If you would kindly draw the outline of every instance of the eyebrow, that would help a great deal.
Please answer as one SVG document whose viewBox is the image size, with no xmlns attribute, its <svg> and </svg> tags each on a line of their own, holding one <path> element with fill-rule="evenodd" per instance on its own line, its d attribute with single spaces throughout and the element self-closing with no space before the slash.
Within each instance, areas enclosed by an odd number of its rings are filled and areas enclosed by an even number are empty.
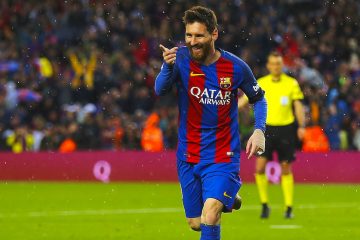
<svg viewBox="0 0 360 240">
<path fill-rule="evenodd" d="M 205 36 L 205 34 L 194 33 L 194 34 L 187 32 L 186 33 L 187 37 L 189 35 L 201 36 Z"/>
</svg>

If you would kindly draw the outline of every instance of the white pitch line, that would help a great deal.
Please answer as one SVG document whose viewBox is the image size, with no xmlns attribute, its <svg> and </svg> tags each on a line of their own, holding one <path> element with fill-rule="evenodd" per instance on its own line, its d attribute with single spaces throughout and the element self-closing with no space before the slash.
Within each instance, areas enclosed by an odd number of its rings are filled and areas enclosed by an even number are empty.
<svg viewBox="0 0 360 240">
<path fill-rule="evenodd" d="M 138 214 L 170 213 L 181 213 L 184 211 L 183 208 L 143 208 L 141 209 L 99 209 L 77 210 L 51 211 L 22 212 L 14 213 L 0 213 L 0 219 L 8 218 L 31 217 L 41 217 L 74 216 L 85 216 L 112 215 Z M 350 208 L 354 207 L 358 210 L 360 210 L 359 203 L 353 202 L 348 203 L 336 203 L 320 205 L 312 204 L 302 205 L 298 205 L 294 207 L 297 209 L 320 209 L 343 208 Z M 259 205 L 244 205 L 240 211 L 251 211 L 260 209 Z M 280 205 L 271 205 L 271 209 L 280 209 L 284 207 Z"/>
<path fill-rule="evenodd" d="M 6 218 L 27 217 L 41 217 L 64 216 L 73 216 L 96 215 L 113 215 L 136 214 L 142 214 L 165 213 L 172 213 L 181 212 L 184 210 L 180 208 L 144 208 L 142 209 L 110 209 L 88 210 L 80 210 L 58 211 L 44 211 L 32 212 L 16 213 L 8 214 L 0 213 L 0 218 Z"/>
<path fill-rule="evenodd" d="M 270 229 L 298 229 L 303 227 L 300 225 L 270 225 L 270 227 L 269 225 Z"/>
<path fill-rule="evenodd" d="M 294 209 L 320 209 L 343 208 L 350 208 L 352 207 L 357 208 L 357 206 L 360 210 L 360 207 L 358 207 L 360 204 L 357 202 L 349 202 L 347 203 L 341 203 L 323 204 L 319 205 L 315 204 L 307 204 L 295 205 Z M 252 210 L 257 210 L 260 208 L 259 205 L 244 205 L 241 209 L 241 211 Z M 285 207 L 282 205 L 271 205 L 270 203 L 270 207 L 273 209 L 281 209 Z"/>
</svg>

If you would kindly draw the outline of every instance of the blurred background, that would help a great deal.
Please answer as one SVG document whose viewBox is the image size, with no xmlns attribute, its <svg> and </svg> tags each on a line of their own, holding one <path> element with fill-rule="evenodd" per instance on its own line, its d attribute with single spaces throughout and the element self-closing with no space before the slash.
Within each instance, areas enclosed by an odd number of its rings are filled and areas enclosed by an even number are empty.
<svg viewBox="0 0 360 240">
<path fill-rule="evenodd" d="M 287 72 L 298 80 L 305 95 L 309 136 L 305 141 L 314 141 L 320 133 L 311 134 L 316 126 L 322 129 L 331 150 L 360 150 L 360 91 L 359 34 L 360 2 L 353 0 L 327 1 L 285 0 L 279 1 L 264 0 L 250 1 L 235 0 L 221 1 L 159 1 L 155 2 L 131 0 L 81 1 L 1 1 L 0 25 L 0 151 L 59 151 L 64 152 L 95 149 L 118 150 L 142 150 L 157 151 L 176 148 L 177 136 L 177 114 L 175 89 L 173 94 L 160 99 L 155 96 L 153 90 L 154 80 L 162 63 L 161 52 L 158 47 L 159 43 L 169 47 L 183 45 L 184 29 L 181 19 L 184 11 L 195 4 L 204 4 L 215 10 L 218 17 L 220 35 L 217 46 L 234 53 L 249 64 L 257 78 L 266 74 L 265 63 L 268 53 L 274 50 L 283 53 Z M 240 113 L 240 119 L 243 142 L 247 140 L 253 124 L 251 111 L 246 109 Z M 145 132 L 160 129 L 154 132 L 156 137 L 151 141 Z"/>
<path fill-rule="evenodd" d="M 176 172 L 177 121 L 178 117 L 176 89 L 170 94 L 160 98 L 155 96 L 153 88 L 155 78 L 163 62 L 159 44 L 169 47 L 184 45 L 184 27 L 181 19 L 185 10 L 197 4 L 212 8 L 218 17 L 219 35 L 216 45 L 239 56 L 248 63 L 257 78 L 267 74 L 265 66 L 267 55 L 272 51 L 278 51 L 284 56 L 285 72 L 297 79 L 305 96 L 306 118 L 305 140 L 298 143 L 298 159 L 294 165 L 296 185 L 295 196 L 295 219 L 287 221 L 282 218 L 283 208 L 279 180 L 279 166 L 274 163 L 266 170 L 274 184 L 270 186 L 272 217 L 267 221 L 259 221 L 260 207 L 256 187 L 253 183 L 254 161 L 242 155 L 241 176 L 245 184 L 240 191 L 245 204 L 240 212 L 224 217 L 223 239 L 276 239 L 360 239 L 359 219 L 360 213 L 360 59 L 360 0 L 203 0 L 199 1 L 171 0 L 144 1 L 136 0 L 1 0 L 0 8 L 0 239 L 22 240 L 27 239 L 198 239 L 198 234 L 190 231 L 185 222 Z M 240 129 L 243 147 L 253 129 L 253 114 L 250 106 L 240 111 Z"/>
</svg>

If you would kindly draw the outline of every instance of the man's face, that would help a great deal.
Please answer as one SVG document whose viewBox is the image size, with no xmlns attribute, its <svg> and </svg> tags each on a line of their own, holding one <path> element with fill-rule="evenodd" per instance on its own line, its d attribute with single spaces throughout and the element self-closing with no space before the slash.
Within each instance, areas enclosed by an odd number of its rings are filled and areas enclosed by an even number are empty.
<svg viewBox="0 0 360 240">
<path fill-rule="evenodd" d="M 216 28 L 212 34 L 210 34 L 207 29 L 206 25 L 198 22 L 194 22 L 194 23 L 187 24 L 185 28 L 185 39 L 186 45 L 190 51 L 191 57 L 195 60 L 200 62 L 204 61 L 209 54 L 211 50 L 214 46 L 213 42 L 217 39 L 218 33 Z"/>
<path fill-rule="evenodd" d="M 267 68 L 271 75 L 278 76 L 282 73 L 283 65 L 283 61 L 281 56 L 271 56 L 268 58 L 267 67 Z"/>
</svg>

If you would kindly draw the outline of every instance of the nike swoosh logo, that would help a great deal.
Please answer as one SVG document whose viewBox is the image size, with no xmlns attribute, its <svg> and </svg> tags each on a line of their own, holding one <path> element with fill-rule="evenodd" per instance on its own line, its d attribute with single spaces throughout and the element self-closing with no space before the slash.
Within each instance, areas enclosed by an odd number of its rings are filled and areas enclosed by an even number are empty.
<svg viewBox="0 0 360 240">
<path fill-rule="evenodd" d="M 226 191 L 225 191 L 223 195 L 226 197 L 231 199 L 232 197 L 228 195 Z"/>
<path fill-rule="evenodd" d="M 203 76 L 206 74 L 197 73 L 191 72 L 190 75 L 192 77 L 199 76 Z"/>
</svg>

